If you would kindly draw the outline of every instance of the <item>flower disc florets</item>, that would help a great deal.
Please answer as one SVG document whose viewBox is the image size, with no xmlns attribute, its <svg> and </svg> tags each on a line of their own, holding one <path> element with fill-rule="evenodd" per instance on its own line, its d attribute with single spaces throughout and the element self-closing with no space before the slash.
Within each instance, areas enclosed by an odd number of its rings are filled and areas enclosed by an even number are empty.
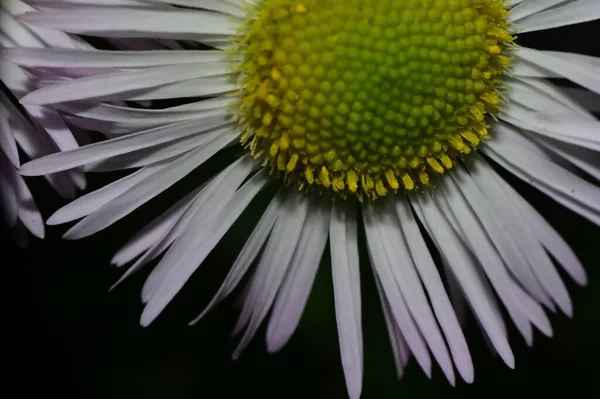
<svg viewBox="0 0 600 399">
<path fill-rule="evenodd" d="M 243 132 L 242 141 L 263 164 L 288 183 L 334 191 L 343 197 L 351 195 L 373 199 L 402 190 L 410 190 L 430 184 L 430 174 L 441 174 L 474 149 L 487 134 L 487 115 L 498 113 L 502 79 L 511 59 L 505 54 L 512 43 L 506 18 L 508 13 L 502 0 L 265 0 L 252 7 L 246 25 L 237 38 L 236 54 L 241 60 L 237 66 L 241 86 L 238 114 Z"/>
</svg>

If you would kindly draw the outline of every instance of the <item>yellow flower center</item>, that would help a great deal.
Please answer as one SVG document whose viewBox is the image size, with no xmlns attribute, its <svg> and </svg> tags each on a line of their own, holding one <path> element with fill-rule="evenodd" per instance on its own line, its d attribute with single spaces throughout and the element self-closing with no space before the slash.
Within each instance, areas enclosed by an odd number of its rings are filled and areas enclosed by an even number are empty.
<svg viewBox="0 0 600 399">
<path fill-rule="evenodd" d="M 508 29 L 506 4 L 499 0 L 263 0 L 249 10 L 248 20 L 237 40 L 238 69 L 241 89 L 238 114 L 243 132 L 242 143 L 277 176 L 304 189 L 332 190 L 344 198 L 349 195 L 371 199 L 430 185 L 430 175 L 442 174 L 475 148 L 487 134 L 487 115 L 498 113 L 502 77 L 511 60 L 505 55 L 512 42 Z"/>
</svg>

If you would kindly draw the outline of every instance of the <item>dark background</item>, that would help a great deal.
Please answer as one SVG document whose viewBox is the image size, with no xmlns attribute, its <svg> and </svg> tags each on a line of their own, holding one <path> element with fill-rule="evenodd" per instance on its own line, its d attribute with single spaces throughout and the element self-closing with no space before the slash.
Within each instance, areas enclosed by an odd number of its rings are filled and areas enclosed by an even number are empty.
<svg viewBox="0 0 600 399">
<path fill-rule="evenodd" d="M 141 328 L 138 323 L 141 312 L 140 290 L 149 268 L 138 274 L 111 293 L 107 290 L 123 272 L 109 265 L 112 254 L 136 231 L 175 198 L 195 185 L 203 176 L 193 175 L 129 217 L 93 237 L 77 241 L 60 240 L 65 227 L 48 228 L 46 241 L 33 240 L 26 249 L 17 248 L 4 229 L 0 238 L 2 279 L 5 297 L 2 325 L 5 335 L 2 361 L 9 372 L 3 376 L 21 397 L 39 395 L 85 398 L 133 398 L 166 399 L 253 396 L 267 398 L 292 397 L 345 398 L 346 394 L 337 340 L 329 256 L 326 252 L 306 310 L 298 329 L 289 343 L 280 353 L 270 355 L 265 352 L 263 327 L 239 361 L 230 360 L 237 341 L 231 334 L 238 308 L 235 298 L 227 301 L 193 328 L 186 323 L 197 314 L 213 295 L 259 215 L 260 201 L 242 217 L 163 314 L 148 328 Z M 533 349 L 528 348 L 514 328 L 510 327 L 511 341 L 516 358 L 516 370 L 509 370 L 498 357 L 490 354 L 473 319 L 467 319 L 466 333 L 475 365 L 475 384 L 469 385 L 459 381 L 456 388 L 450 388 L 438 367 L 430 381 L 412 359 L 400 381 L 396 379 L 391 349 L 371 274 L 361 248 L 365 369 L 363 398 L 495 397 L 508 395 L 546 397 L 569 395 L 600 398 L 600 229 L 520 182 L 507 176 L 510 182 L 535 205 L 575 250 L 588 271 L 589 285 L 584 288 L 576 286 L 563 274 L 574 303 L 575 315 L 573 321 L 558 313 L 550 316 L 554 331 L 552 340 L 536 333 Z M 600 24 L 596 22 L 522 36 L 519 43 L 535 47 L 600 55 L 597 40 Z M 45 219 L 63 203 L 39 178 L 29 180 Z M 100 187 L 115 177 L 106 174 L 90 176 L 90 188 Z M 227 159 L 211 162 L 214 170 Z"/>
</svg>

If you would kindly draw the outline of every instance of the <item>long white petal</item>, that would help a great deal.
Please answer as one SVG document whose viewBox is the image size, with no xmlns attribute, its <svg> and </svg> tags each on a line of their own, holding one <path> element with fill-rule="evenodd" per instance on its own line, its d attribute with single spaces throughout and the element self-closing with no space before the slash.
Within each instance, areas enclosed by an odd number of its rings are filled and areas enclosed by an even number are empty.
<svg viewBox="0 0 600 399">
<path fill-rule="evenodd" d="M 121 247 L 113 256 L 111 263 L 118 267 L 122 266 L 131 261 L 152 247 L 181 216 L 199 192 L 206 186 L 202 185 L 198 189 L 193 191 L 178 201 L 167 210 L 138 232 Z"/>
<path fill-rule="evenodd" d="M 170 4 L 194 8 L 204 9 L 232 15 L 243 19 L 247 14 L 244 9 L 244 5 L 238 5 L 233 2 L 229 2 L 217 0 L 148 0 L 150 1 L 162 4 Z"/>
<path fill-rule="evenodd" d="M 518 23 L 519 29 L 523 32 L 528 32 L 554 28 L 595 20 L 600 18 L 600 4 L 595 0 L 579 0 L 577 1 L 565 2 L 565 5 L 559 6 L 546 11 L 533 14 L 521 19 Z M 543 3 L 548 3 L 548 0 L 537 1 Z M 523 4 L 532 3 L 531 1 Z"/>
<path fill-rule="evenodd" d="M 273 200 L 272 200 L 240 252 L 223 283 L 211 301 L 206 307 L 190 324 L 195 324 L 235 289 L 249 269 L 251 265 L 260 251 L 264 246 L 280 214 L 281 207 L 286 198 L 287 190 L 283 189 L 278 192 Z"/>
<path fill-rule="evenodd" d="M 226 114 L 199 120 L 186 121 L 156 128 L 101 142 L 88 145 L 78 149 L 54 154 L 28 162 L 21 167 L 20 173 L 27 176 L 46 174 L 66 170 L 144 148 L 149 147 L 205 131 L 230 123 Z"/>
<path fill-rule="evenodd" d="M 474 377 L 474 370 L 468 346 L 459 324 L 458 320 L 447 295 L 444 286 L 428 249 L 407 200 L 395 201 L 398 218 L 398 224 L 408 245 L 412 259 L 427 291 L 437 318 L 444 333 L 457 368 L 463 379 L 467 382 L 472 382 Z"/>
<path fill-rule="evenodd" d="M 433 354 L 451 385 L 455 385 L 455 377 L 452 365 L 445 342 L 441 334 L 415 268 L 414 263 L 410 255 L 408 246 L 397 221 L 395 209 L 388 203 L 380 209 L 372 205 L 363 206 L 364 212 L 372 212 L 380 238 L 394 278 L 399 287 L 407 305 L 413 317 Z"/>
<path fill-rule="evenodd" d="M 138 168 L 164 161 L 168 159 L 172 159 L 209 143 L 220 136 L 229 136 L 234 137 L 238 134 L 233 132 L 231 126 L 227 126 L 223 128 L 218 128 L 207 133 L 203 132 L 193 135 L 170 141 L 153 147 L 147 148 L 116 156 L 94 163 L 85 166 L 85 171 L 109 171 Z"/>
<path fill-rule="evenodd" d="M 157 257 L 167 249 L 184 234 L 189 233 L 188 226 L 195 219 L 207 219 L 212 215 L 221 211 L 224 205 L 234 196 L 236 191 L 242 183 L 253 171 L 256 165 L 251 162 L 248 155 L 234 162 L 207 182 L 205 187 L 199 189 L 197 194 L 181 215 L 156 243 L 134 263 L 123 277 L 124 278 Z M 151 273 L 144 284 L 142 290 L 142 301 L 147 302 L 157 289 L 164 278 L 170 271 L 173 264 L 168 262 L 161 262 Z"/>
<path fill-rule="evenodd" d="M 17 175 L 14 167 L 3 154 L 0 153 L 0 187 L 2 188 L 0 191 L 0 211 L 4 220 L 5 220 L 9 227 L 13 227 L 16 223 L 18 218 L 18 198 L 16 185 Z"/>
<path fill-rule="evenodd" d="M 32 194 L 21 176 L 16 176 L 17 185 L 16 186 L 16 190 L 19 202 L 18 207 L 18 217 L 21 222 L 27 229 L 30 232 L 38 238 L 44 238 L 45 234 L 44 222 L 40 213 L 36 205 Z"/>
<path fill-rule="evenodd" d="M 152 174 L 168 165 L 166 162 L 161 164 L 154 165 L 141 169 L 125 177 L 115 181 L 97 190 L 80 197 L 59 209 L 47 220 L 47 224 L 52 225 L 65 223 L 82 218 L 94 212 L 106 204 L 123 194 L 131 188 Z"/>
<path fill-rule="evenodd" d="M 378 232 L 376 226 L 376 222 L 372 217 L 371 212 L 363 212 L 363 216 L 369 256 L 375 277 L 381 285 L 381 293 L 389 304 L 397 326 L 401 331 L 410 349 L 418 363 L 427 376 L 431 378 L 431 359 L 425 342 L 408 309 L 398 286 L 395 281 Z"/>
<path fill-rule="evenodd" d="M 541 302 L 550 307 L 552 306 L 550 300 L 538 282 L 526 259 L 526 255 L 521 252 L 517 242 L 511 238 L 522 233 L 509 224 L 516 217 L 514 213 L 503 212 L 502 205 L 497 202 L 495 206 L 490 207 L 490 199 L 480 190 L 472 177 L 461 168 L 451 175 L 459 185 L 461 190 L 489 236 L 491 241 L 511 273 L 531 295 Z M 475 165 L 472 169 L 484 169 L 487 165 L 483 162 Z M 491 189 L 481 188 L 488 193 Z"/>
<path fill-rule="evenodd" d="M 267 347 L 270 352 L 278 351 L 285 345 L 295 330 L 299 322 L 309 295 L 327 242 L 331 208 L 330 200 L 326 197 L 319 201 L 313 201 L 309 208 L 309 213 L 304 227 L 288 273 L 275 302 L 267 331 Z"/>
<path fill-rule="evenodd" d="M 162 168 L 143 180 L 123 194 L 83 219 L 65 233 L 64 238 L 69 239 L 77 239 L 91 235 L 109 226 L 134 211 L 142 205 L 174 184 L 211 157 L 233 139 L 233 137 L 224 135 L 170 163 L 167 168 Z"/>
<path fill-rule="evenodd" d="M 536 235 L 548 252 L 552 254 L 559 264 L 579 285 L 587 285 L 587 278 L 585 269 L 573 251 L 565 241 L 543 217 L 523 198 L 518 195 L 507 183 L 504 187 L 507 190 L 512 190 L 518 207 L 520 208 L 520 213 L 528 225 L 535 231 Z"/>
<path fill-rule="evenodd" d="M 196 64 L 206 62 L 221 62 L 230 60 L 228 55 L 221 51 L 197 50 L 168 50 L 158 51 L 154 50 L 144 51 L 119 51 L 101 50 L 91 51 L 72 49 L 40 48 L 12 48 L 2 50 L 2 58 L 24 67 L 50 68 L 54 67 L 67 68 L 146 68 L 159 66 Z"/>
<path fill-rule="evenodd" d="M 521 290 L 508 273 L 504 264 L 486 233 L 477 219 L 468 203 L 461 193 L 459 187 L 453 179 L 445 179 L 442 186 L 444 195 L 436 198 L 439 202 L 444 201 L 448 204 L 447 211 L 452 212 L 464 230 L 469 232 L 465 235 L 470 248 L 479 261 L 483 271 L 488 278 L 495 291 L 498 295 L 514 323 L 528 343 L 532 341 L 533 334 L 529 319 L 530 315 L 526 314 L 518 299 L 518 295 L 514 292 Z"/>
<path fill-rule="evenodd" d="M 0 108 L 0 148 L 4 153 L 13 165 L 13 166 L 18 167 L 20 164 L 18 151 L 14 137 L 8 119 L 4 115 L 4 109 Z M 4 96 L 4 93 L 0 94 Z"/>
<path fill-rule="evenodd" d="M 187 228 L 198 234 L 184 234 L 170 249 L 161 262 L 172 262 L 171 272 L 164 279 L 153 296 L 149 300 L 142 314 L 141 324 L 145 326 L 151 323 L 161 312 L 183 286 L 197 268 L 256 195 L 270 180 L 264 172 L 258 172 L 237 192 L 235 197 L 226 204 L 223 211 L 218 213 L 207 220 L 193 220 Z M 211 225 L 215 228 L 196 229 L 200 223 L 206 226 Z"/>
<path fill-rule="evenodd" d="M 411 353 L 406 340 L 396 322 L 392 313 L 391 307 L 383 291 L 379 278 L 375 278 L 378 293 L 382 306 L 387 329 L 392 347 L 394 359 L 396 365 L 397 377 L 401 378 L 404 373 L 404 369 L 410 357 Z"/>
<path fill-rule="evenodd" d="M 493 159 L 518 177 L 527 181 L 532 185 L 574 211 L 586 216 L 592 222 L 600 225 L 600 189 L 592 184 L 548 160 L 511 143 L 508 137 L 501 135 L 496 135 L 487 142 L 483 150 Z M 508 158 L 506 154 L 511 154 Z"/>
<path fill-rule="evenodd" d="M 245 301 L 243 311 L 250 311 L 251 313 L 246 330 L 233 354 L 234 359 L 238 358 L 253 337 L 272 306 L 277 294 L 281 287 L 302 233 L 310 202 L 303 193 L 294 190 L 290 195 L 288 200 L 283 205 L 287 217 L 278 219 L 257 267 L 257 275 L 264 270 L 264 278 L 253 278 L 249 293 Z"/>
<path fill-rule="evenodd" d="M 126 38 L 131 37 L 180 39 L 181 40 L 194 40 L 203 35 L 234 35 L 241 22 L 227 15 L 207 11 L 183 9 L 149 9 L 130 7 L 77 7 L 68 9 L 52 10 L 45 10 L 24 14 L 19 17 L 19 21 L 42 27 L 56 29 L 72 33 L 94 36 Z"/>
<path fill-rule="evenodd" d="M 126 71 L 87 77 L 66 81 L 53 85 L 43 87 L 28 94 L 21 99 L 21 103 L 35 105 L 52 104 L 80 100 L 86 100 L 150 89 L 187 80 L 227 74 L 228 63 L 211 62 L 186 65 L 174 65 L 160 66 L 138 71 Z"/>
<path fill-rule="evenodd" d="M 411 196 L 411 203 L 419 210 L 421 220 L 428 225 L 428 230 L 440 250 L 446 259 L 472 308 L 494 347 L 508 366 L 514 369 L 514 356 L 509 346 L 503 326 L 500 322 L 493 305 L 485 292 L 473 267 L 470 255 L 466 253 L 464 245 L 460 241 L 444 214 L 440 214 L 440 210 L 433 201 L 422 196 Z"/>
<path fill-rule="evenodd" d="M 357 233 L 357 227 L 354 207 L 346 207 L 334 201 L 330 224 L 330 239 L 335 305 L 341 356 L 348 393 L 351 399 L 359 399 L 362 390 L 363 368 L 363 354 L 360 280 L 359 271 Z"/>
<path fill-rule="evenodd" d="M 600 77 L 598 72 L 600 69 L 600 63 L 596 57 L 587 56 L 579 54 L 560 52 L 541 51 L 530 49 L 522 46 L 517 53 L 516 51 L 516 56 L 521 59 L 540 66 L 568 79 L 590 90 L 600 94 Z"/>
</svg>

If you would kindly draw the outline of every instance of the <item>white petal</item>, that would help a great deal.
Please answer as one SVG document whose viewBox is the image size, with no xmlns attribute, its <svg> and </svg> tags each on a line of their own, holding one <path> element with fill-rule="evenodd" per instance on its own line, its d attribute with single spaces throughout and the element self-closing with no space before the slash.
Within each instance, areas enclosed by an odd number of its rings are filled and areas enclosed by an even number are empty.
<svg viewBox="0 0 600 399">
<path fill-rule="evenodd" d="M 378 232 L 376 226 L 376 222 L 372 217 L 371 212 L 364 211 L 363 216 L 369 256 L 375 277 L 381 285 L 381 293 L 389 304 L 397 326 L 401 331 L 411 351 L 415 356 L 415 358 L 427 376 L 431 378 L 431 361 L 427 347 L 406 305 L 399 287 L 395 281 Z"/>
<path fill-rule="evenodd" d="M 584 107 L 592 112 L 600 112 L 600 95 L 584 89 L 579 88 L 565 87 L 561 87 L 560 91 L 564 92 L 568 97 L 576 101 L 580 106 Z"/>
<path fill-rule="evenodd" d="M 226 107 L 235 101 L 235 97 L 222 96 L 214 98 L 195 102 L 178 106 L 161 109 L 131 108 L 132 107 L 114 105 L 109 103 L 91 103 L 57 104 L 55 107 L 61 111 L 87 119 L 111 122 L 111 123 L 124 122 L 131 124 L 138 124 L 142 126 L 146 124 L 155 125 L 166 124 L 186 120 L 195 119 L 198 114 L 206 111 Z"/>
<path fill-rule="evenodd" d="M 280 214 L 281 205 L 285 200 L 288 190 L 282 189 L 278 193 L 270 203 L 239 254 L 230 271 L 219 289 L 211 301 L 206 307 L 190 324 L 195 324 L 235 289 L 249 269 L 258 254 L 266 242 Z"/>
<path fill-rule="evenodd" d="M 189 233 L 184 235 L 174 244 L 160 262 L 173 262 L 169 272 L 145 307 L 141 319 L 141 324 L 146 326 L 154 320 L 173 298 L 197 268 L 256 195 L 271 179 L 263 172 L 259 172 L 249 180 L 224 207 L 222 211 L 214 215 L 207 220 L 192 220 L 188 226 Z M 199 224 L 204 224 L 205 228 L 198 230 Z M 211 225 L 213 228 L 206 228 Z"/>
<path fill-rule="evenodd" d="M 52 225 L 61 224 L 82 218 L 94 212 L 106 204 L 120 196 L 139 183 L 159 170 L 167 166 L 168 162 L 163 164 L 154 165 L 141 169 L 125 177 L 115 181 L 97 190 L 80 197 L 59 209 L 47 220 L 47 224 Z"/>
<path fill-rule="evenodd" d="M 499 116 L 503 120 L 521 128 L 558 140 L 596 150 L 600 152 L 600 135 L 596 133 L 600 130 L 600 121 L 586 119 L 574 114 L 570 115 L 551 114 L 527 110 L 517 104 L 512 103 L 505 106 Z M 505 125 L 499 124 L 493 128 L 500 131 L 508 128 Z"/>
<path fill-rule="evenodd" d="M 531 15 L 533 15 L 547 9 L 560 3 L 565 1 L 563 0 L 539 0 L 537 1 L 527 1 L 523 2 L 510 10 L 510 14 L 508 20 L 513 23 Z"/>
<path fill-rule="evenodd" d="M 91 163 L 144 148 L 146 148 L 180 138 L 195 134 L 204 131 L 209 131 L 214 128 L 229 123 L 227 115 L 219 115 L 200 120 L 186 121 L 164 126 L 93 144 L 87 145 L 78 149 L 54 154 L 28 162 L 21 167 L 21 174 L 28 176 L 52 173 Z"/>
<path fill-rule="evenodd" d="M 530 226 L 544 246 L 548 252 L 552 254 L 558 262 L 557 262 L 579 285 L 587 285 L 587 278 L 585 269 L 573 251 L 554 229 L 528 202 L 517 194 L 510 186 L 506 185 L 505 188 L 513 191 L 513 198 L 517 199 L 516 205 L 521 209 L 520 213 L 526 224 Z"/>
<path fill-rule="evenodd" d="M 473 381 L 474 371 L 470 353 L 466 341 L 445 290 L 444 286 L 428 249 L 407 200 L 397 200 L 395 204 L 399 220 L 399 224 L 409 249 L 411 257 L 430 298 L 433 309 L 447 340 L 456 366 L 464 380 L 469 383 Z"/>
<path fill-rule="evenodd" d="M 12 48 L 1 51 L 3 58 L 18 65 L 26 67 L 48 68 L 54 67 L 65 68 L 145 68 L 158 66 L 196 64 L 206 62 L 221 62 L 230 60 L 230 56 L 221 51 L 195 50 L 170 50 L 158 51 L 154 50 L 144 51 L 117 51 L 101 50 L 91 51 L 72 49 L 40 48 Z"/>
<path fill-rule="evenodd" d="M 189 233 L 187 229 L 193 218 L 207 218 L 211 215 L 220 211 L 225 204 L 234 196 L 235 192 L 252 171 L 256 164 L 251 163 L 250 156 L 240 158 L 197 189 L 192 201 L 188 203 L 180 217 L 175 220 L 164 232 L 161 236 L 128 270 L 121 278 L 119 282 L 138 270 L 152 260 L 159 256 L 184 234 Z M 141 294 L 143 302 L 147 302 L 170 270 L 172 263 L 162 262 L 153 270 L 144 283 Z"/>
<path fill-rule="evenodd" d="M 10 126 L 8 120 L 4 115 L 5 110 L 0 107 L 0 148 L 4 153 L 13 165 L 13 166 L 18 167 L 20 163 L 18 151 L 14 137 Z"/>
<path fill-rule="evenodd" d="M 530 49 L 522 46 L 516 54 L 517 57 L 524 60 L 541 66 L 599 94 L 600 94 L 600 75 L 598 72 L 600 69 L 600 62 L 598 62 L 598 58 L 579 54 L 559 52 L 541 51 Z M 600 3 L 596 4 L 600 7 Z"/>
<path fill-rule="evenodd" d="M 19 203 L 18 206 L 18 217 L 22 224 L 34 235 L 39 238 L 44 238 L 45 234 L 44 222 L 31 193 L 21 176 L 17 176 L 17 182 L 16 189 Z"/>
<path fill-rule="evenodd" d="M 330 235 L 331 258 L 336 316 L 341 356 L 348 393 L 351 399 L 359 399 L 362 390 L 363 370 L 363 350 L 360 283 L 357 236 L 357 225 L 355 217 L 356 211 L 354 207 L 344 206 L 338 202 L 334 202 L 330 223 L 329 237 Z"/>
<path fill-rule="evenodd" d="M 144 100 L 169 99 L 194 98 L 220 95 L 222 94 L 239 90 L 239 86 L 232 80 L 230 76 L 216 77 L 194 79 L 165 85 L 159 87 L 124 95 L 105 96 L 104 100 L 110 101 L 133 100 L 137 101 Z"/>
<path fill-rule="evenodd" d="M 83 219 L 65 233 L 64 238 L 69 239 L 77 239 L 91 235 L 111 225 L 127 215 L 177 182 L 211 157 L 233 139 L 233 136 L 223 135 L 208 144 L 190 152 L 157 171 L 115 199 Z"/>
<path fill-rule="evenodd" d="M 234 359 L 238 358 L 255 334 L 271 307 L 288 271 L 302 231 L 310 202 L 303 193 L 293 190 L 289 195 L 287 200 L 283 205 L 282 211 L 286 216 L 278 219 L 257 266 L 257 272 L 251 283 L 249 292 L 245 300 L 242 315 L 250 313 L 245 333 L 233 354 Z M 259 274 L 264 278 L 258 278 Z"/>
<path fill-rule="evenodd" d="M 539 79 L 533 78 L 521 77 L 515 79 L 524 83 L 527 87 L 546 95 L 546 97 L 550 97 L 554 101 L 562 104 L 585 119 L 595 120 L 595 117 L 583 106 L 569 97 L 570 96 L 564 94 L 564 88 L 554 85 L 545 79 Z M 600 97 L 594 93 L 584 89 L 576 89 L 598 97 Z"/>
<path fill-rule="evenodd" d="M 526 256 L 520 249 L 518 245 L 518 240 L 513 240 L 512 237 L 518 237 L 525 241 L 527 237 L 520 237 L 523 233 L 512 226 L 513 220 L 519 216 L 515 213 L 506 212 L 502 203 L 486 196 L 493 188 L 485 188 L 479 185 L 485 193 L 479 190 L 473 178 L 460 167 L 451 176 L 458 184 L 467 200 L 481 222 L 495 248 L 512 274 L 527 291 L 538 300 L 550 307 L 552 306 L 550 300 L 538 282 L 527 261 Z M 484 169 L 487 165 L 483 161 L 474 165 L 472 169 Z M 493 192 L 497 195 L 502 195 L 497 193 Z"/>
<path fill-rule="evenodd" d="M 131 261 L 152 247 L 174 224 L 181 216 L 196 196 L 204 186 L 203 184 L 199 189 L 193 191 L 181 199 L 148 225 L 135 234 L 127 243 L 116 252 L 110 262 L 119 267 Z"/>
<path fill-rule="evenodd" d="M 183 9 L 147 9 L 131 7 L 112 7 L 78 7 L 56 10 L 51 10 L 27 13 L 19 17 L 20 21 L 47 28 L 57 29 L 67 32 L 93 36 L 128 38 L 126 37 L 163 38 L 186 40 L 194 40 L 200 35 L 234 35 L 241 22 L 230 16 L 206 11 Z"/>
<path fill-rule="evenodd" d="M 469 169 L 473 177 L 487 194 L 486 196 L 494 205 L 495 210 L 505 222 L 505 227 L 513 238 L 515 243 L 519 246 L 521 252 L 525 257 L 531 269 L 547 294 L 558 304 L 565 313 L 569 314 L 571 307 L 569 296 L 550 259 L 544 249 L 536 232 L 523 216 L 523 212 L 518 209 L 517 202 L 519 198 L 509 185 L 490 168 L 485 166 L 485 162 L 476 155 L 474 159 L 480 161 L 474 166 L 470 166 Z"/>
<path fill-rule="evenodd" d="M 325 197 L 319 202 L 314 200 L 309 206 L 309 212 L 297 248 L 295 252 L 288 272 L 275 302 L 267 330 L 267 347 L 270 352 L 278 351 L 285 345 L 295 330 L 299 322 L 311 290 L 328 237 L 331 208 L 330 200 Z"/>
<path fill-rule="evenodd" d="M 520 20 L 517 27 L 523 32 L 528 32 L 555 28 L 567 25 L 571 25 L 583 22 L 591 21 L 600 18 L 600 4 L 595 0 L 580 0 L 576 1 L 564 2 L 566 4 L 543 12 L 536 13 Z M 537 3 L 549 3 L 549 0 L 542 0 Z M 523 5 L 533 2 L 529 1 Z"/>
<path fill-rule="evenodd" d="M 461 194 L 458 186 L 453 179 L 445 179 L 443 183 L 443 195 L 436 198 L 440 201 L 447 201 L 449 211 L 455 215 L 464 231 L 467 231 L 466 238 L 470 248 L 479 261 L 482 268 L 516 326 L 529 344 L 532 339 L 532 329 L 527 315 L 517 299 L 518 295 L 514 293 L 520 289 L 507 272 L 506 268 L 482 226 L 473 213 L 472 209 Z"/>
<path fill-rule="evenodd" d="M 44 131 L 49 135 L 60 150 L 65 151 L 80 147 L 79 146 L 72 133 L 63 120 L 56 111 L 43 107 L 28 105 L 24 106 L 30 117 L 39 125 L 40 130 Z"/>
<path fill-rule="evenodd" d="M 391 267 L 393 277 L 399 287 L 407 305 L 413 317 L 433 354 L 451 385 L 455 385 L 455 377 L 452 365 L 445 342 L 441 334 L 418 276 L 405 239 L 396 216 L 396 211 L 388 202 L 384 208 L 379 209 L 372 205 L 363 206 L 364 212 L 372 212 L 385 254 Z"/>
<path fill-rule="evenodd" d="M 15 20 L 12 15 L 11 15 L 1 8 L 0 9 L 0 25 L 2 30 L 17 46 L 24 47 L 37 47 L 39 48 L 44 47 L 44 43 L 29 29 L 24 25 Z"/>
<path fill-rule="evenodd" d="M 600 224 L 600 189 L 572 173 L 546 159 L 513 144 L 506 135 L 495 135 L 488 141 L 483 149 L 485 153 L 512 173 L 571 209 L 581 214 L 594 223 Z M 498 128 L 503 127 L 499 124 Z"/>
<path fill-rule="evenodd" d="M 17 189 L 16 185 L 17 175 L 14 166 L 8 162 L 7 158 L 0 153 L 0 187 L 2 188 L 0 191 L 0 209 L 3 218 L 7 223 L 9 227 L 13 227 L 16 224 L 18 216 L 18 196 L 16 191 Z"/>
<path fill-rule="evenodd" d="M 94 163 L 90 164 L 85 167 L 85 171 L 111 171 L 143 167 L 174 158 L 197 148 L 203 146 L 217 138 L 224 135 L 235 137 L 237 133 L 232 131 L 232 126 L 225 126 L 227 127 L 214 129 L 210 132 L 204 132 L 174 140 L 153 147 L 147 148 L 116 156 Z"/>
<path fill-rule="evenodd" d="M 21 99 L 21 103 L 34 105 L 51 104 L 79 100 L 86 100 L 145 90 L 187 80 L 227 74 L 229 63 L 201 63 L 186 65 L 171 65 L 155 67 L 138 71 L 126 71 L 87 77 L 73 80 L 69 80 L 53 85 L 43 87 L 28 94 Z"/>
<path fill-rule="evenodd" d="M 244 5 L 236 5 L 235 2 L 229 2 L 217 0 L 150 0 L 150 1 L 162 4 L 171 4 L 193 8 L 197 8 L 220 12 L 229 14 L 241 18 L 245 18 L 247 13 L 244 9 Z"/>
<path fill-rule="evenodd" d="M 428 226 L 428 230 L 443 255 L 447 260 L 469 303 L 494 347 L 507 365 L 512 368 L 514 367 L 514 357 L 507 340 L 503 325 L 499 323 L 500 318 L 495 310 L 494 304 L 490 300 L 476 273 L 470 256 L 447 220 L 444 214 L 440 214 L 439 208 L 431 200 L 420 195 L 411 197 L 411 202 L 421 215 L 421 220 Z"/>
<path fill-rule="evenodd" d="M 393 351 L 394 359 L 396 365 L 397 375 L 398 379 L 402 377 L 404 373 L 404 369 L 411 355 L 410 350 L 402 333 L 395 320 L 391 310 L 391 306 L 388 301 L 383 291 L 379 278 L 375 278 L 378 294 L 381 302 L 387 329 Z"/>
</svg>

